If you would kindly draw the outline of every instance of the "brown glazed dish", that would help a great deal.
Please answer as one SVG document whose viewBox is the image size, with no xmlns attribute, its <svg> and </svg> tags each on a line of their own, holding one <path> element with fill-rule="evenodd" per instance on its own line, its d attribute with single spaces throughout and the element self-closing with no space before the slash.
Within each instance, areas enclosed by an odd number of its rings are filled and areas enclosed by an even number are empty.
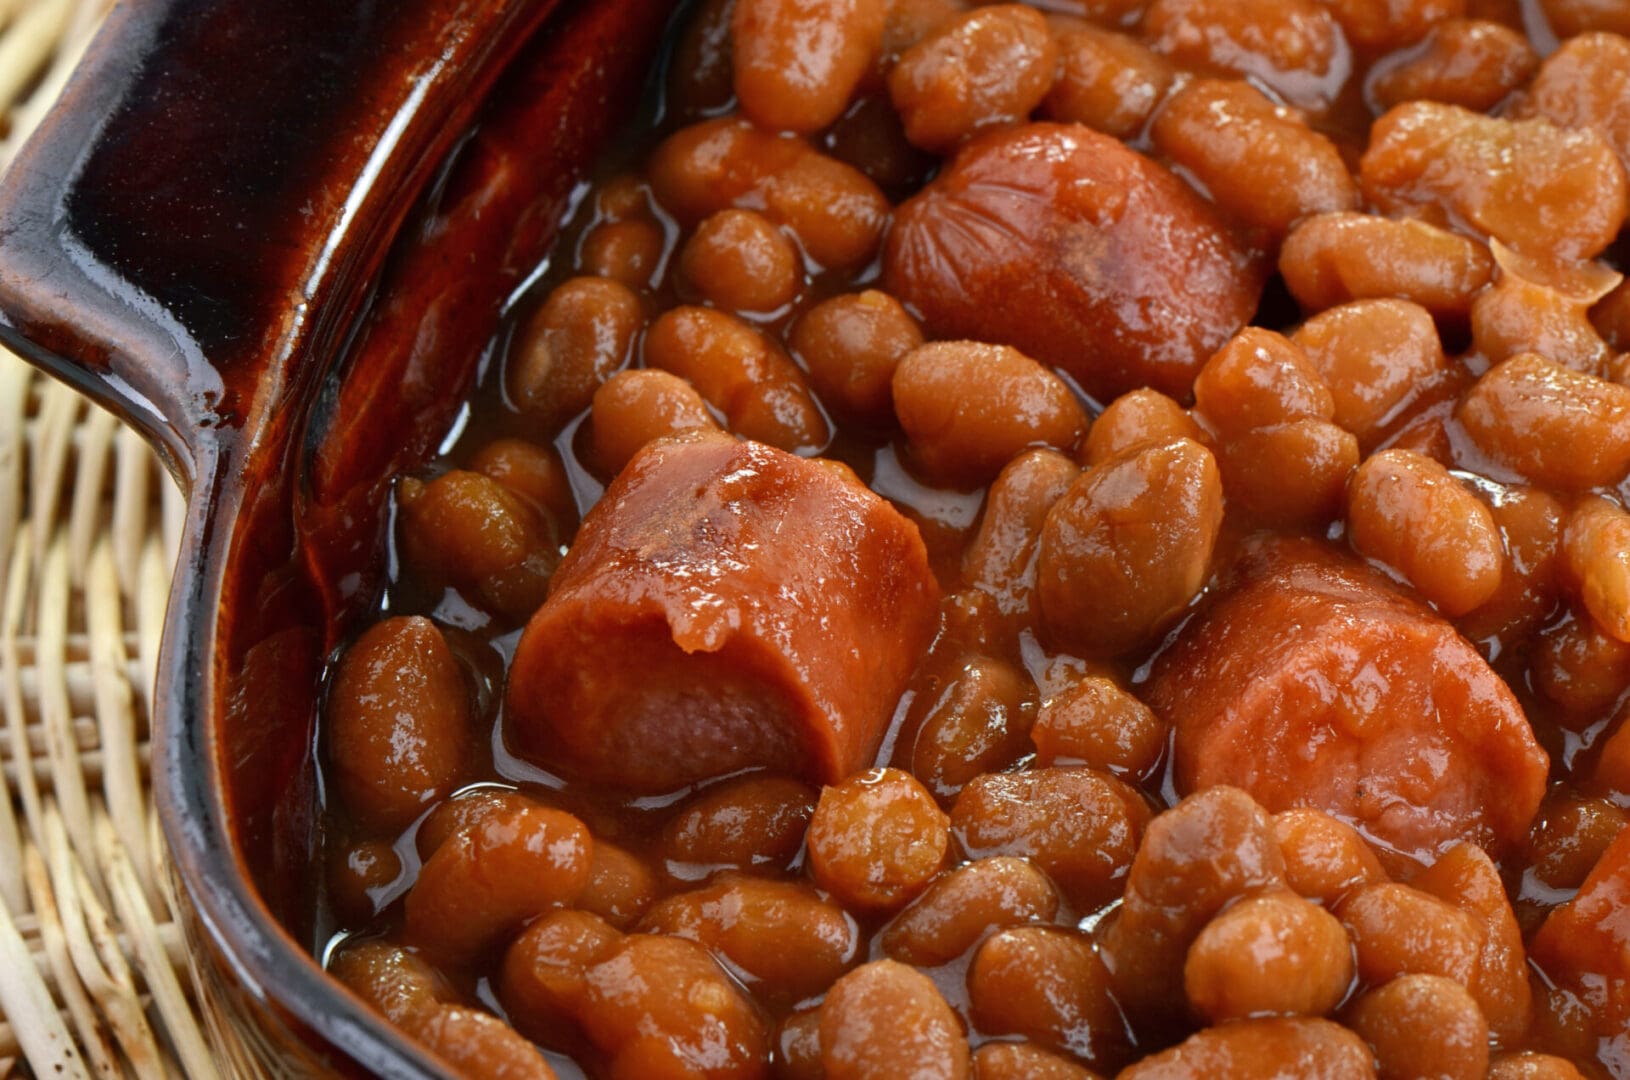
<svg viewBox="0 0 1630 1080">
<path fill-rule="evenodd" d="M 380 5 L 307 0 L 136 0 L 117 6 L 71 85 L 0 187 L 0 342 L 129 418 L 158 446 L 191 495 L 159 675 L 152 770 L 204 990 L 239 1028 L 262 1067 L 280 1074 L 444 1075 L 444 1070 L 326 975 L 299 942 L 312 905 L 316 793 L 313 739 L 320 671 L 362 598 L 376 593 L 389 476 L 430 453 L 450 422 L 508 295 L 546 250 L 578 177 L 635 102 L 673 4 L 666 0 L 398 0 Z M 415 366 L 415 342 L 468 341 L 433 370 Z"/>
</svg>

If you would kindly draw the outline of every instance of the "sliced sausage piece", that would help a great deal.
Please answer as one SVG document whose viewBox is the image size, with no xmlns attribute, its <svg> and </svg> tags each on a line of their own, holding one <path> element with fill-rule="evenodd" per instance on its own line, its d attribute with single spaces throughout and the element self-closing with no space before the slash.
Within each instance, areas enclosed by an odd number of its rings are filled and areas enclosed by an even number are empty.
<svg viewBox="0 0 1630 1080">
<path fill-rule="evenodd" d="M 561 564 L 548 598 L 520 636 L 508 686 L 507 731 L 518 753 L 584 778 L 657 792 L 755 765 L 833 783 L 869 764 L 893 707 L 936 624 L 938 592 L 918 530 L 882 499 L 819 464 L 758 444 L 707 434 L 652 442 L 636 455 L 584 520 L 575 544 Z"/>
<path fill-rule="evenodd" d="M 1264 277 L 1262 260 L 1237 242 L 1217 212 L 1167 170 L 1111 138 L 1079 125 L 1035 123 L 978 137 L 966 146 L 936 180 L 900 207 L 885 243 L 883 270 L 886 291 L 921 313 L 929 338 L 1000 342 L 1068 372 L 1089 392 L 1105 400 L 1146 385 L 1185 401 L 1198 369 L 1254 314 Z"/>
<path fill-rule="evenodd" d="M 1497 855 L 1522 839 L 1542 797 L 1549 764 L 1511 691 L 1449 623 L 1395 590 L 1385 578 L 1314 541 L 1263 543 L 1246 552 L 1231 588 L 1202 616 L 1190 622 L 1156 667 L 1146 699 L 1176 730 L 1175 760 L 1180 791 L 1196 791 L 1220 783 L 1244 788 L 1273 813 L 1304 805 L 1325 810 L 1396 854 L 1429 863 L 1459 841 L 1470 840 Z"/>
</svg>

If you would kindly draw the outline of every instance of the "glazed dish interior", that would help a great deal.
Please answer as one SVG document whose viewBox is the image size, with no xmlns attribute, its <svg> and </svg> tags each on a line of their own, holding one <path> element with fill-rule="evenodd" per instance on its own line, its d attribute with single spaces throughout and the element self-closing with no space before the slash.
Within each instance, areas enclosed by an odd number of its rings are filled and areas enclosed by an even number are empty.
<svg viewBox="0 0 1630 1080">
<path fill-rule="evenodd" d="M 681 13 L 633 121 L 569 198 L 554 245 L 511 299 L 468 388 L 443 380 L 414 454 L 386 464 L 374 531 L 324 495 L 364 468 L 323 442 L 367 395 L 339 371 L 308 445 L 313 479 L 296 521 L 318 527 L 306 557 L 354 628 L 325 661 L 309 783 L 276 803 L 263 845 L 313 872 L 262 884 L 326 969 L 407 1035 L 467 1075 L 629 1077 L 1630 1077 L 1630 731 L 1621 708 L 1630 677 L 1630 288 L 1623 279 L 1630 178 L 1630 14 L 1615 4 L 1481 0 L 1077 0 L 970 7 L 957 0 L 708 0 Z M 261 655 L 249 691 L 304 678 L 305 638 Z M 438 364 L 434 341 L 398 371 L 405 387 Z M 335 576 L 379 540 L 385 568 Z"/>
</svg>

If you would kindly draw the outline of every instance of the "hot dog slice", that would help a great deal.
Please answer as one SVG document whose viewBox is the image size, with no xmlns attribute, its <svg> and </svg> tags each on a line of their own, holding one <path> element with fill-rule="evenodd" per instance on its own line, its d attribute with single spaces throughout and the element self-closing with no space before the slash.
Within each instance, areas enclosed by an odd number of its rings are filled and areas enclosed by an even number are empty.
<svg viewBox="0 0 1630 1080">
<path fill-rule="evenodd" d="M 517 753 L 574 775 L 645 791 L 666 790 L 756 765 L 832 783 L 870 763 L 885 725 L 937 622 L 938 592 L 918 530 L 881 498 L 829 468 L 762 445 L 709 434 L 654 441 L 634 457 L 590 513 L 552 580 L 549 598 L 525 627 L 511 667 L 507 704 L 508 735 Z"/>
<path fill-rule="evenodd" d="M 1449 623 L 1398 591 L 1381 575 L 1313 541 L 1283 541 L 1256 546 L 1243 558 L 1234 583 L 1210 609 L 1190 623 L 1157 665 L 1149 687 L 1148 702 L 1174 727 L 1176 779 L 1183 793 L 1222 783 L 1244 788 L 1273 813 L 1301 805 L 1322 809 L 1360 829 L 1371 841 L 1406 857 L 1429 863 L 1457 842 L 1470 839 L 1496 855 L 1521 839 L 1538 807 L 1549 765 L 1511 691 Z"/>
</svg>

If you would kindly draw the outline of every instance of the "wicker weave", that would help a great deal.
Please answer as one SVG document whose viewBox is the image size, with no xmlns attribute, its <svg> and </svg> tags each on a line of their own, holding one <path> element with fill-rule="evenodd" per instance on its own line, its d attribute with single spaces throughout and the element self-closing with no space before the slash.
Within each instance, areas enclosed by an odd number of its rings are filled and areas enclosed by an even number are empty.
<svg viewBox="0 0 1630 1080">
<path fill-rule="evenodd" d="M 0 348 L 0 784 L 0 1078 L 31 1074 L 43 1077 L 215 1075 L 219 1070 L 192 1000 L 181 935 L 175 923 L 148 784 L 148 720 L 158 645 L 182 506 L 179 494 L 141 439 L 67 388 L 36 374 Z M 0 167 L 9 159 L 55 97 L 106 6 L 106 0 L 0 0 Z"/>
</svg>

